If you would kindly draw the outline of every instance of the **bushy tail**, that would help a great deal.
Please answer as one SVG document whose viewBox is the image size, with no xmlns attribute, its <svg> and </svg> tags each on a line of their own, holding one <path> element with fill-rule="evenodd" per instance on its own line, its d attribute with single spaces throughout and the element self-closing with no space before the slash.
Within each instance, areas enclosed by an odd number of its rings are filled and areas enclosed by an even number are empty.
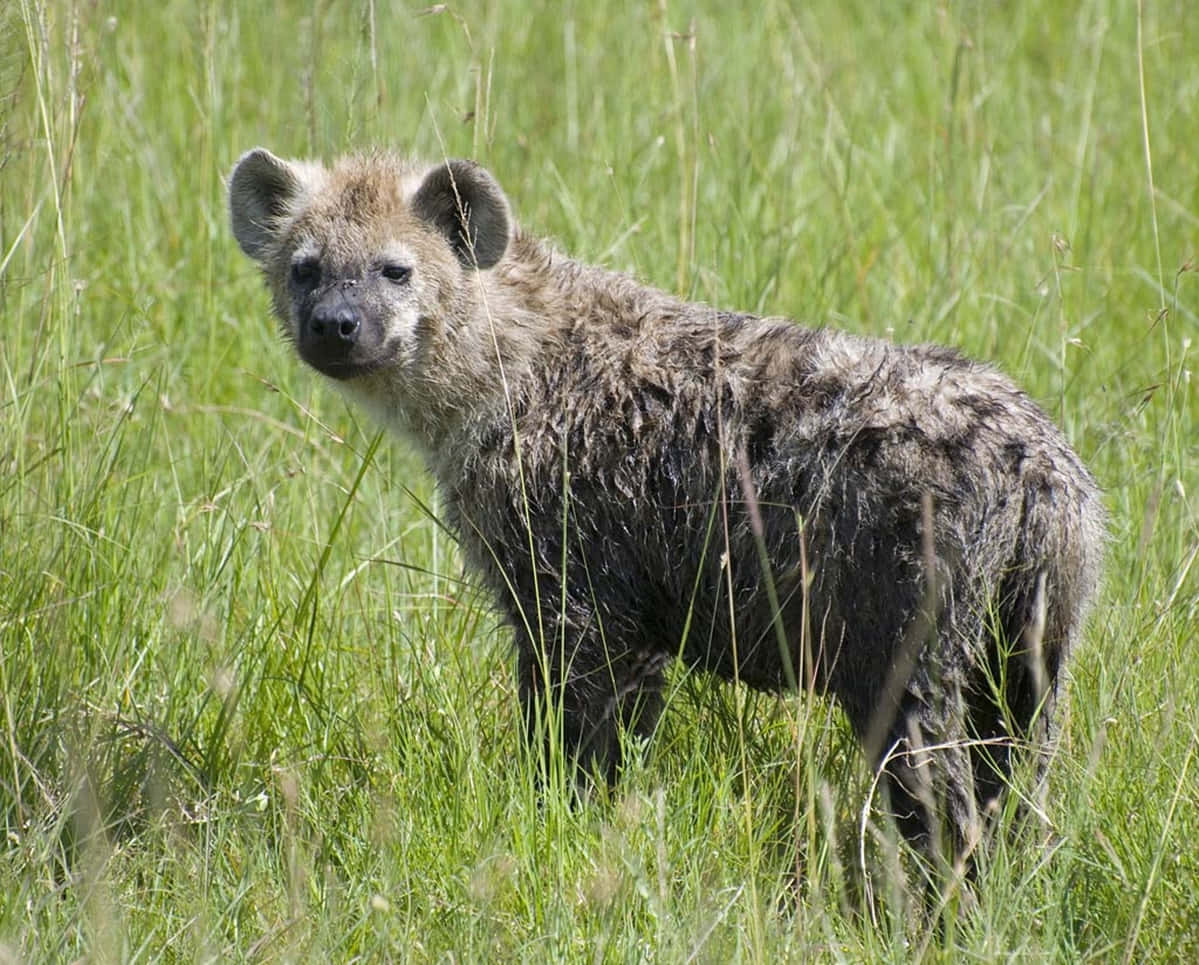
<svg viewBox="0 0 1199 965">
<path fill-rule="evenodd" d="M 1057 484 L 1026 483 L 1023 525 L 1011 571 L 1001 592 L 999 606 L 1003 641 L 1008 650 L 1008 665 L 1005 672 L 1008 710 L 1021 736 L 1034 739 L 1042 728 L 1047 738 L 1061 669 L 1080 633 L 1098 590 L 1104 541 L 1104 513 L 1095 486 L 1086 475 L 1080 480 L 1060 478 Z"/>
</svg>

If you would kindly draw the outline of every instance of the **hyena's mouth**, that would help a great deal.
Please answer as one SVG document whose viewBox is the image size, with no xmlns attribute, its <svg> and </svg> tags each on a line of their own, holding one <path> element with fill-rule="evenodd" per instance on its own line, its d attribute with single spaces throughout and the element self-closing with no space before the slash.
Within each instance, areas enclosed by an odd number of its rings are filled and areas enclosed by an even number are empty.
<svg viewBox="0 0 1199 965">
<path fill-rule="evenodd" d="M 345 302 L 333 311 L 319 309 L 301 317 L 295 342 L 300 358 L 322 374 L 340 380 L 356 378 L 397 362 L 397 347 L 385 337 L 381 327 L 350 303 Z"/>
<path fill-rule="evenodd" d="M 372 374 L 392 364 L 394 359 L 392 353 L 381 351 L 369 357 L 332 357 L 326 352 L 305 352 L 303 344 L 300 348 L 301 359 L 322 374 L 339 381 L 346 381 Z"/>
</svg>

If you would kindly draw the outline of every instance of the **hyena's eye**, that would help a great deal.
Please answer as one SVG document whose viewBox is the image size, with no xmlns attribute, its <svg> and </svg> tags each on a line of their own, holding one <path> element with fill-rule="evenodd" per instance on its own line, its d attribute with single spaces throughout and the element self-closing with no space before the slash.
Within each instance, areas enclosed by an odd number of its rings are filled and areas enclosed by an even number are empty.
<svg viewBox="0 0 1199 965">
<path fill-rule="evenodd" d="M 413 271 L 410 267 L 396 263 L 388 263 L 383 265 L 380 271 L 384 278 L 397 284 L 407 283 Z"/>
<path fill-rule="evenodd" d="M 299 288 L 308 290 L 316 287 L 320 279 L 320 267 L 316 259 L 304 259 L 293 264 L 291 270 L 291 280 Z"/>
</svg>

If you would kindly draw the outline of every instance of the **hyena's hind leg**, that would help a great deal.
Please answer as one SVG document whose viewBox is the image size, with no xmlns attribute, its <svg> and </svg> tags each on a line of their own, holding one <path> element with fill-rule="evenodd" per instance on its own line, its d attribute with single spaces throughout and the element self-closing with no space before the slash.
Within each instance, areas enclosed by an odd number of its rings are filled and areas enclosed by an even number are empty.
<svg viewBox="0 0 1199 965">
<path fill-rule="evenodd" d="M 968 857 L 978 843 L 978 821 L 967 720 L 960 688 L 952 685 L 922 686 L 923 671 L 918 670 L 873 758 L 887 795 L 886 807 L 905 839 L 936 868 L 947 868 Z"/>
<path fill-rule="evenodd" d="M 893 659 L 888 681 L 869 700 L 846 702 L 850 720 L 876 773 L 884 795 L 883 808 L 912 847 L 927 859 L 935 875 L 949 871 L 976 848 L 979 833 L 970 744 L 969 722 L 965 689 L 967 656 L 951 613 L 943 609 L 933 622 L 915 621 Z M 904 649 L 914 654 L 905 667 Z"/>
<path fill-rule="evenodd" d="M 988 632 L 988 665 L 977 674 L 969 695 L 970 729 L 975 739 L 972 750 L 978 808 L 982 814 L 992 814 L 1013 782 L 1013 772 L 1021 762 L 1027 761 L 1032 779 L 1030 787 L 1021 789 L 1022 812 L 1039 812 L 1054 744 L 1060 668 L 1078 627 L 1080 608 L 1077 601 L 1057 595 L 1070 587 L 1058 580 L 1051 583 L 1048 572 L 1012 571 L 1002 586 Z"/>
</svg>

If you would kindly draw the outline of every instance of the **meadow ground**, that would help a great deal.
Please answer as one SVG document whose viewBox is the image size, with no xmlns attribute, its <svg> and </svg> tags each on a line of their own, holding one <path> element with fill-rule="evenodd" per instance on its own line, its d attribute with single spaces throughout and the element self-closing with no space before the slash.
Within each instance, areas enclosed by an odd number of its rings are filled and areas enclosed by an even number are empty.
<svg viewBox="0 0 1199 965">
<path fill-rule="evenodd" d="M 0 12 L 0 894 L 0 961 L 322 960 L 1199 960 L 1199 423 L 1192 369 L 1199 322 L 1199 16 L 1187 2 L 889 4 L 766 0 L 750 15 L 720 3 L 475 4 L 98 2 L 15 0 Z M 866 802 L 871 780 L 838 713 L 822 700 L 770 700 L 678 673 L 658 740 L 611 798 L 576 807 L 532 789 L 505 637 L 435 522 L 437 499 L 419 465 L 295 362 L 268 320 L 266 292 L 228 232 L 222 180 L 240 151 L 261 143 L 284 155 L 322 156 L 376 144 L 427 157 L 474 156 L 498 174 L 524 223 L 579 257 L 620 268 L 695 299 L 910 341 L 941 341 L 1001 365 L 1047 407 L 1102 481 L 1112 516 L 1110 561 L 1101 601 L 1073 663 L 1042 843 L 1000 836 L 988 853 L 976 906 L 964 912 L 953 892 L 930 924 L 900 873 L 912 865 Z"/>
</svg>

